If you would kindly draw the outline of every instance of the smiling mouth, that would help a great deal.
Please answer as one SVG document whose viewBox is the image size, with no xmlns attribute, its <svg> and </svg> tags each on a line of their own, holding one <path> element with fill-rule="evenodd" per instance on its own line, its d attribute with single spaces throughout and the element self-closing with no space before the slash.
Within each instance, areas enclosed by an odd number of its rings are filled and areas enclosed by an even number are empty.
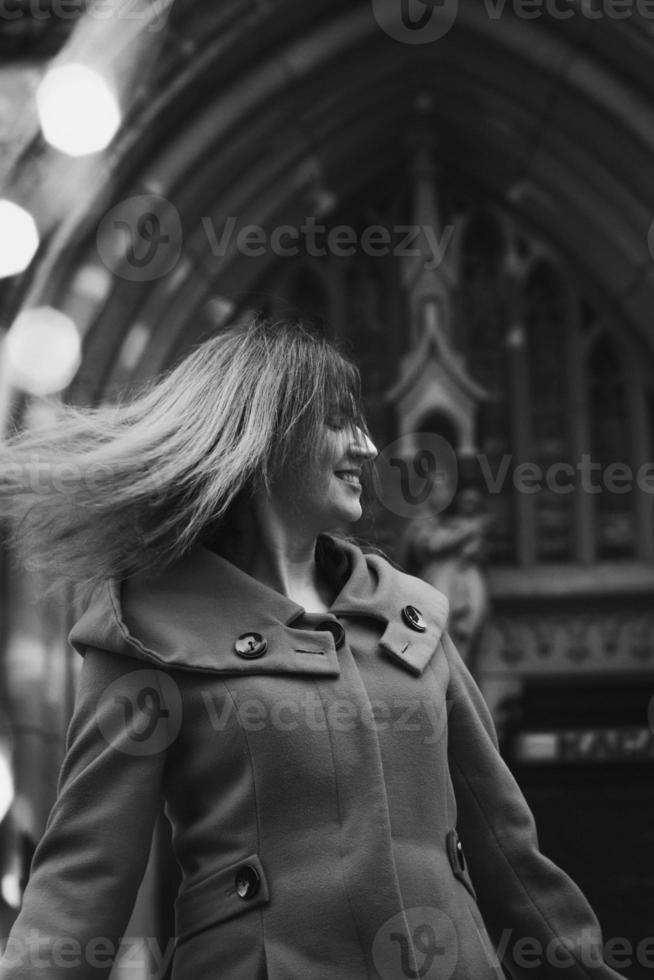
<svg viewBox="0 0 654 980">
<path fill-rule="evenodd" d="M 358 471 L 335 471 L 335 475 L 341 480 L 354 486 L 361 487 L 360 477 Z"/>
</svg>

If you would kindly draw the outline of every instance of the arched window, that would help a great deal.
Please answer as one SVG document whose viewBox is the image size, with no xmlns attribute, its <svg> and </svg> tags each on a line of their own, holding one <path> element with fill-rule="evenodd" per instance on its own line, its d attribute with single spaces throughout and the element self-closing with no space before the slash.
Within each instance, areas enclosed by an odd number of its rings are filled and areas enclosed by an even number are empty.
<svg viewBox="0 0 654 980">
<path fill-rule="evenodd" d="M 593 491 L 594 520 L 597 557 L 603 559 L 633 557 L 635 553 L 635 522 L 633 481 L 628 478 L 633 469 L 632 429 L 629 408 L 627 381 L 624 366 L 615 342 L 607 333 L 602 333 L 592 346 L 588 359 L 587 376 L 591 450 L 597 494 Z"/>
<path fill-rule="evenodd" d="M 575 286 L 569 272 L 551 249 L 506 218 L 501 221 L 486 210 L 468 220 L 460 261 L 459 335 L 466 337 L 465 352 L 469 370 L 490 394 L 480 409 L 478 435 L 480 474 L 496 524 L 489 541 L 491 562 L 529 567 L 553 563 L 640 560 L 654 558 L 654 491 L 641 469 L 654 459 L 654 399 L 651 381 L 652 358 L 647 352 L 636 353 L 636 341 L 625 327 L 605 321 Z"/>
<path fill-rule="evenodd" d="M 569 434 L 570 406 L 570 388 L 568 374 L 568 339 L 572 324 L 566 305 L 566 293 L 555 269 L 547 261 L 538 261 L 530 272 L 524 284 L 523 301 L 527 377 L 526 382 L 528 419 L 524 420 L 528 436 L 528 456 L 546 476 L 538 493 L 533 495 L 533 544 L 531 549 L 536 562 L 569 560 L 573 555 L 574 537 L 572 500 L 559 477 L 571 463 L 571 450 Z M 517 427 L 524 423 L 519 413 L 513 423 Z"/>
<path fill-rule="evenodd" d="M 499 221 L 488 212 L 472 216 L 467 225 L 461 253 L 461 284 L 459 294 L 458 317 L 465 349 L 468 370 L 472 376 L 488 393 L 488 399 L 479 414 L 477 443 L 488 475 L 502 473 L 503 461 L 512 452 L 509 365 L 506 349 L 507 328 L 510 318 L 506 285 L 502 277 L 502 267 L 505 245 Z M 495 561 L 512 562 L 515 558 L 514 521 L 514 502 L 510 483 L 503 482 L 493 489 L 492 507 L 494 522 L 489 532 L 490 551 Z"/>
</svg>

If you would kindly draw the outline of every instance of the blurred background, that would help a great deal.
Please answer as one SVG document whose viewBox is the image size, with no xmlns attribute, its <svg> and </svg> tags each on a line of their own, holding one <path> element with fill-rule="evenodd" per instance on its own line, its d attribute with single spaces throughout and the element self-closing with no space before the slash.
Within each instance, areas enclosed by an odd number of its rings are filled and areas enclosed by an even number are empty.
<svg viewBox="0 0 654 980">
<path fill-rule="evenodd" d="M 615 967 L 635 980 L 654 968 L 654 867 L 654 605 L 654 3 L 643 0 L 260 0 L 103 0 L 6 0 L 0 10 L 0 430 L 46 423 L 59 400 L 103 404 L 183 357 L 191 346 L 248 311 L 304 318 L 339 342 L 361 367 L 370 426 L 379 450 L 380 486 L 356 532 L 450 595 L 453 634 L 494 715 L 503 751 L 536 815 L 542 850 L 576 879 L 598 914 L 608 941 L 622 941 Z M 33 852 L 52 804 L 80 664 L 65 638 L 79 611 L 75 595 L 44 602 L 41 583 L 0 546 L 0 931 L 6 936 L 19 906 Z M 163 815 L 129 929 L 133 936 L 169 936 L 177 875 Z M 145 953 L 141 975 L 153 975 Z"/>
</svg>

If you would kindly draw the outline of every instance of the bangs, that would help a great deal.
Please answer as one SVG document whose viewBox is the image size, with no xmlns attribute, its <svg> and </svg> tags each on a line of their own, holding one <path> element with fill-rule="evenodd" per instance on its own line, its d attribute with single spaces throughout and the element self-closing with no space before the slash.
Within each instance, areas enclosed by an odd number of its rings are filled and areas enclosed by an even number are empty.
<svg viewBox="0 0 654 980">
<path fill-rule="evenodd" d="M 321 398 L 325 422 L 334 416 L 341 428 L 350 425 L 359 427 L 367 433 L 367 429 L 361 389 L 361 381 L 358 369 L 348 361 L 336 354 L 336 363 L 329 365 L 326 373 Z"/>
<path fill-rule="evenodd" d="M 365 417 L 360 374 L 357 366 L 330 341 L 305 329 L 294 336 L 296 343 L 286 348 L 284 395 L 278 416 L 278 437 L 273 470 L 278 473 L 282 468 L 303 469 L 307 463 L 317 460 L 325 435 L 325 424 L 338 428 L 359 427 L 366 435 L 370 435 Z"/>
</svg>

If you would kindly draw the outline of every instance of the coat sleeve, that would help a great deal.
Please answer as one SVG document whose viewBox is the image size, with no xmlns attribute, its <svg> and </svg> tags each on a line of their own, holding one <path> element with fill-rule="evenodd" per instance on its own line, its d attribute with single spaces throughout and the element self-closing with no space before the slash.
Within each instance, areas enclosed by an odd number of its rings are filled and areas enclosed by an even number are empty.
<svg viewBox="0 0 654 980">
<path fill-rule="evenodd" d="M 160 809 L 165 748 L 171 734 L 152 722 L 175 723 L 168 709 L 162 709 L 161 676 L 157 670 L 144 670 L 140 661 L 90 648 L 86 653 L 78 679 L 74 710 L 66 733 L 65 756 L 58 778 L 57 796 L 32 859 L 22 905 L 9 936 L 0 963 L 0 980 L 98 980 L 108 976 L 120 945 L 148 859 L 156 817 Z"/>
<path fill-rule="evenodd" d="M 515 980 L 537 977 L 541 980 L 625 980 L 604 961 L 602 935 L 596 916 L 578 886 L 561 869 L 540 852 L 534 818 L 519 787 L 500 754 L 492 718 L 478 688 L 448 634 L 443 635 L 443 645 L 450 669 L 448 731 L 448 761 L 457 804 L 457 826 L 482 916 L 505 971 Z"/>
</svg>

